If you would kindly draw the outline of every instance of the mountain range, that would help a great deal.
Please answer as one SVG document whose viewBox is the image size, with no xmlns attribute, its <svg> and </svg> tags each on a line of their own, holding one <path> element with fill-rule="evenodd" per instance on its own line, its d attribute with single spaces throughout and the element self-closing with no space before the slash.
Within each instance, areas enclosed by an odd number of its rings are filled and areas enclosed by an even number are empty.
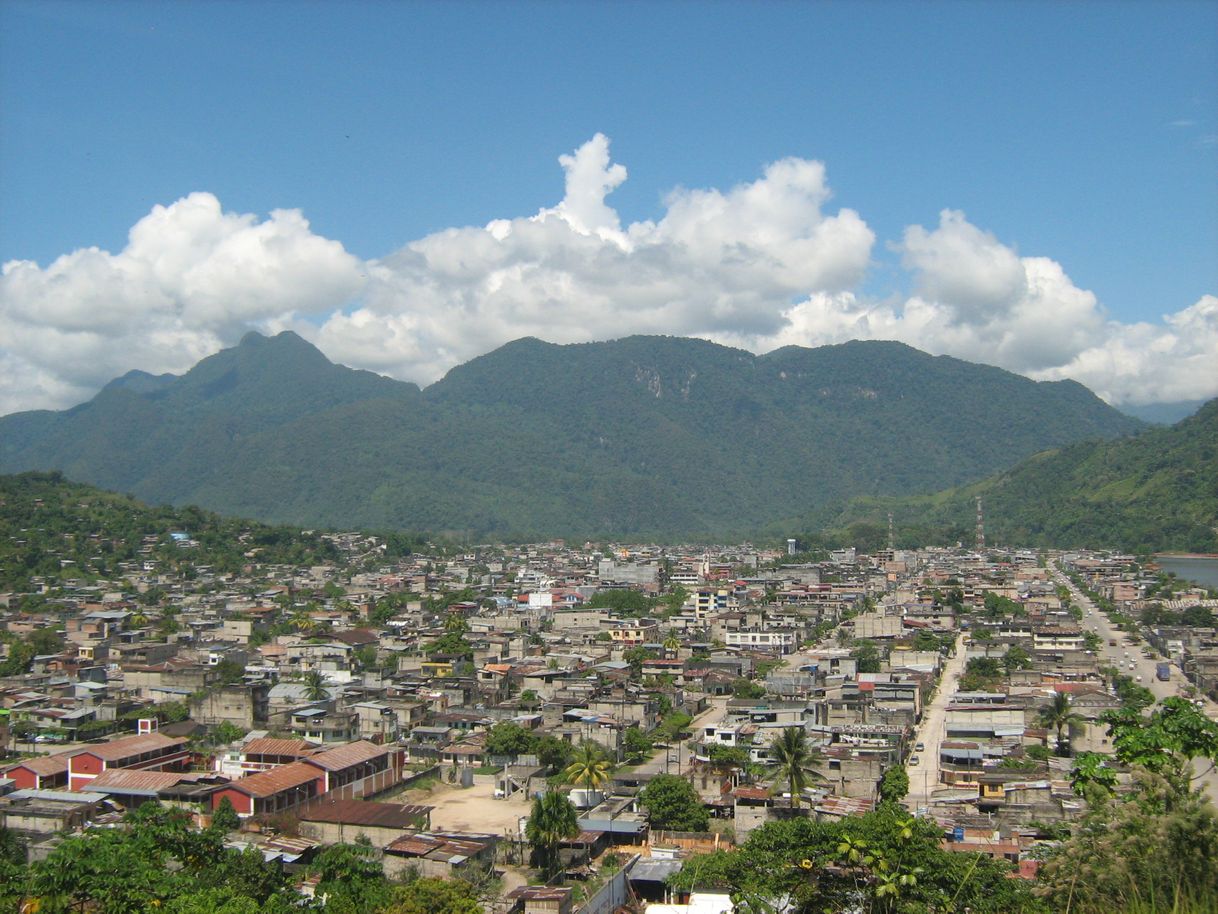
<svg viewBox="0 0 1218 914">
<path fill-rule="evenodd" d="M 252 334 L 179 376 L 132 372 L 112 382 L 90 401 L 69 410 L 25 412 L 0 418 L 0 472 L 47 470 L 156 503 L 190 504 L 263 521 L 348 528 L 426 530 L 492 538 L 565 536 L 715 538 L 750 534 L 778 520 L 822 513 L 855 497 L 922 495 L 975 482 L 1039 452 L 1090 439 L 1112 439 L 1141 432 L 1146 425 L 1111 408 L 1076 381 L 1038 382 L 992 367 L 929 355 L 895 342 L 854 342 L 811 349 L 790 346 L 761 356 L 696 339 L 647 337 L 562 346 L 524 338 L 462 365 L 428 388 L 333 364 L 313 346 L 289 331 L 270 338 Z"/>
<path fill-rule="evenodd" d="M 845 530 L 859 525 L 886 526 L 886 514 L 892 512 L 895 527 L 916 542 L 973 541 L 976 497 L 982 498 L 987 542 L 1036 546 L 1116 548 L 1133 552 L 1166 551 L 1218 553 L 1218 400 L 1212 400 L 1191 416 L 1168 428 L 1154 428 L 1137 436 L 1114 441 L 1089 440 L 1041 453 L 980 482 L 924 497 L 854 499 L 837 518 L 818 517 L 805 522 L 804 528 Z"/>
</svg>

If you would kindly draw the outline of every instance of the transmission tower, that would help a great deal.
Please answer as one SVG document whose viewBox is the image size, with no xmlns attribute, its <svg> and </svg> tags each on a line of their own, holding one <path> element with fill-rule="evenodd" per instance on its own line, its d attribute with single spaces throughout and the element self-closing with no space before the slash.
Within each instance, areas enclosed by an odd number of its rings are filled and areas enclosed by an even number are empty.
<svg viewBox="0 0 1218 914">
<path fill-rule="evenodd" d="M 985 538 L 982 501 L 981 496 L 976 496 L 976 547 L 979 551 L 985 549 Z"/>
<path fill-rule="evenodd" d="M 888 512 L 888 548 L 890 552 L 895 551 L 895 542 L 893 516 L 893 512 Z"/>
</svg>

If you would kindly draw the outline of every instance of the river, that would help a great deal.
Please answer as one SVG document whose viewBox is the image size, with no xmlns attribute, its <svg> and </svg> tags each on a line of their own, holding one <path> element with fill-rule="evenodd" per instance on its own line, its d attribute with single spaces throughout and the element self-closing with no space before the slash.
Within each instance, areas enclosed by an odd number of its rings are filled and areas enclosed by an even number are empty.
<svg viewBox="0 0 1218 914">
<path fill-rule="evenodd" d="M 1208 588 L 1218 589 L 1218 557 L 1211 557 L 1168 555 L 1156 555 L 1153 560 L 1160 565 L 1164 571 L 1172 572 L 1182 579 L 1194 582 Z"/>
</svg>

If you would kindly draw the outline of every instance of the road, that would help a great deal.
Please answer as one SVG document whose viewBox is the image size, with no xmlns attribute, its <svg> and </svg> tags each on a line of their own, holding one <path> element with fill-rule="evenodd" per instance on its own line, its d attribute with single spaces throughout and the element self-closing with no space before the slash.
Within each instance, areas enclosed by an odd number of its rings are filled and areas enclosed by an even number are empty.
<svg viewBox="0 0 1218 914">
<path fill-rule="evenodd" d="M 1118 667 L 1122 673 L 1133 677 L 1154 694 L 1157 700 L 1178 695 L 1191 685 L 1176 664 L 1171 664 L 1171 678 L 1164 682 L 1156 677 L 1156 665 L 1160 660 L 1157 655 L 1150 658 L 1144 657 L 1143 650 L 1152 647 L 1137 634 L 1124 632 L 1111 623 L 1086 595 L 1082 593 L 1054 563 L 1053 569 L 1056 580 L 1069 589 L 1072 601 L 1085 611 L 1082 624 L 1085 631 L 1092 631 L 1101 639 L 1100 664 Z M 1200 768 L 1206 772 L 1203 779 L 1207 792 L 1213 800 L 1218 803 L 1218 772 L 1208 763 L 1202 762 Z M 1202 698 L 1202 709 L 1210 719 L 1218 719 L 1218 705 L 1207 698 Z"/>
<path fill-rule="evenodd" d="M 701 741 L 701 727 L 718 723 L 725 717 L 728 697 L 711 697 L 708 708 L 695 717 L 688 728 L 690 736 L 676 744 L 670 744 L 667 749 L 662 748 L 650 759 L 633 769 L 632 776 L 651 776 L 662 773 L 680 774 L 690 772 L 693 759 L 693 745 Z"/>
<path fill-rule="evenodd" d="M 907 806 L 914 810 L 927 805 L 939 783 L 939 769 L 940 745 L 945 738 L 946 709 L 956 694 L 959 679 L 965 667 L 966 653 L 963 635 L 958 635 L 954 653 L 944 665 L 937 690 L 929 706 L 923 709 L 922 719 L 915 731 L 914 744 L 923 743 L 925 749 L 912 753 L 919 759 L 916 766 L 907 766 L 910 782 L 910 789 L 905 801 Z"/>
</svg>

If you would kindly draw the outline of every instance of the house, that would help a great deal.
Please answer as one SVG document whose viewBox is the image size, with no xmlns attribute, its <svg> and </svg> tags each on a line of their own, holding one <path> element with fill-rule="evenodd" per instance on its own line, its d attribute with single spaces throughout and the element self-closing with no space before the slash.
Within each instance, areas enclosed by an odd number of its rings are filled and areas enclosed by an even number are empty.
<svg viewBox="0 0 1218 914">
<path fill-rule="evenodd" d="M 472 878 L 478 874 L 488 872 L 493 868 L 495 851 L 499 838 L 492 834 L 437 833 L 427 832 L 402 836 L 385 847 L 383 862 L 386 876 L 393 878 L 412 868 L 424 877 L 447 878 L 466 876 Z"/>
<path fill-rule="evenodd" d="M 66 787 L 68 780 L 68 752 L 59 754 L 32 758 L 11 767 L 4 772 L 4 776 L 13 780 L 17 790 L 48 790 Z"/>
<path fill-rule="evenodd" d="M 184 770 L 189 764 L 191 756 L 185 739 L 169 737 L 156 732 L 139 734 L 73 752 L 68 755 L 68 789 L 75 791 L 87 788 L 90 781 L 106 770 L 118 768 L 159 771 L 170 770 Z"/>
<path fill-rule="evenodd" d="M 377 847 L 384 847 L 400 837 L 404 831 L 429 830 L 432 806 L 373 802 L 355 799 L 343 800 L 324 798 L 305 805 L 297 813 L 301 833 L 328 844 L 353 843 L 361 836 L 367 837 Z"/>
</svg>

